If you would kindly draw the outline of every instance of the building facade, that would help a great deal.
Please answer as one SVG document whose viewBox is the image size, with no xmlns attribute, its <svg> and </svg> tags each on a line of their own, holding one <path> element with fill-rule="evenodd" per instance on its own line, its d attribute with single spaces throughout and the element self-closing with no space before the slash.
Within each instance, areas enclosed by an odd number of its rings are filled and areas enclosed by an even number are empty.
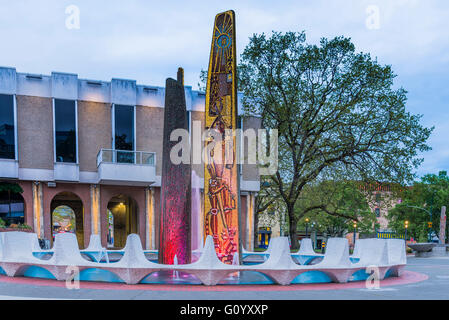
<svg viewBox="0 0 449 320">
<path fill-rule="evenodd" d="M 114 79 L 107 81 L 82 80 L 75 74 L 53 72 L 50 76 L 19 73 L 13 68 L 1 68 L 0 70 L 0 181 L 16 183 L 23 189 L 20 200 L 14 199 L 13 211 L 0 204 L 0 212 L 7 223 L 26 223 L 42 238 L 52 240 L 54 233 L 68 230 L 76 233 L 81 248 L 87 247 L 91 234 L 100 234 L 104 246 L 120 248 L 124 246 L 128 233 L 138 233 L 145 249 L 157 249 L 159 237 L 160 198 L 165 87 L 138 85 L 134 80 Z M 242 239 L 245 249 L 253 250 L 254 200 L 259 188 L 259 177 L 257 165 L 242 164 L 240 174 Z M 205 94 L 186 86 L 185 90 L 190 129 L 195 121 L 200 121 L 204 129 Z M 250 128 L 258 129 L 260 125 L 259 117 L 240 117 L 239 121 L 243 130 Z M 204 164 L 193 164 L 192 169 L 198 174 L 200 190 L 204 184 Z M 201 189 L 201 204 L 205 197 Z"/>
</svg>

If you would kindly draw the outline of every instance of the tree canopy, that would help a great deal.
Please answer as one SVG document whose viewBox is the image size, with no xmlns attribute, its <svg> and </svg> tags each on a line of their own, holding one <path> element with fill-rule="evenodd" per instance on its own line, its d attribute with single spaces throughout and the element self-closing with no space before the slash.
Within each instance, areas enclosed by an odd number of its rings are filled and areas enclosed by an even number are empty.
<svg viewBox="0 0 449 320">
<path fill-rule="evenodd" d="M 359 183 L 351 181 L 340 181 L 330 180 L 314 184 L 310 184 L 304 188 L 300 198 L 295 207 L 295 214 L 302 217 L 299 223 L 300 228 L 304 228 L 306 223 L 305 219 L 309 218 L 309 226 L 314 225 L 313 229 L 320 232 L 323 232 L 332 237 L 343 237 L 348 230 L 353 230 L 353 222 L 357 222 L 357 231 L 371 233 L 378 227 L 376 220 L 375 214 L 370 210 L 368 198 L 365 193 L 360 190 Z"/>
<path fill-rule="evenodd" d="M 403 190 L 400 195 L 402 202 L 389 211 L 387 217 L 390 227 L 398 233 L 404 233 L 405 229 L 405 221 L 410 221 L 407 232 L 409 236 L 420 242 L 427 242 L 429 233 L 428 222 L 432 221 L 432 227 L 433 233 L 439 237 L 441 208 L 443 206 L 449 207 L 449 178 L 446 171 L 442 171 L 438 175 L 434 174 L 427 174 L 421 180 L 416 182 L 410 187 Z"/>
<path fill-rule="evenodd" d="M 305 215 L 307 210 L 301 202 L 301 195 L 307 186 L 327 175 L 336 173 L 345 180 L 382 181 L 404 183 L 413 179 L 413 172 L 423 160 L 417 154 L 430 149 L 426 142 L 433 128 L 425 128 L 420 123 L 421 116 L 406 112 L 406 91 L 402 88 L 394 89 L 393 82 L 395 75 L 390 66 L 381 65 L 367 53 L 356 53 L 354 45 L 349 38 L 339 37 L 330 40 L 323 38 L 318 45 L 306 43 L 305 34 L 296 32 L 273 32 L 269 38 L 264 34 L 252 36 L 241 57 L 239 69 L 239 89 L 245 94 L 242 101 L 245 112 L 261 114 L 263 128 L 279 129 L 279 160 L 277 173 L 269 177 L 288 213 L 292 248 L 298 248 L 296 232 L 298 220 Z M 296 212 L 298 207 L 302 208 L 302 213 Z"/>
</svg>

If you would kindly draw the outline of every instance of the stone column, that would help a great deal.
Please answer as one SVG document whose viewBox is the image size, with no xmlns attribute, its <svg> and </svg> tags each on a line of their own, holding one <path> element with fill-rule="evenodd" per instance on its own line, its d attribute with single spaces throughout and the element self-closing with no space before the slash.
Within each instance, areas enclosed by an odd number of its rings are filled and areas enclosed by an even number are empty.
<svg viewBox="0 0 449 320">
<path fill-rule="evenodd" d="M 33 201 L 33 225 L 35 233 L 37 234 L 39 238 L 44 238 L 44 222 L 43 203 L 43 199 L 42 186 L 40 182 L 34 182 L 32 187 Z"/>
<path fill-rule="evenodd" d="M 155 232 L 154 199 L 154 189 L 150 187 L 145 190 L 146 218 L 146 238 L 145 245 L 147 250 L 155 250 Z"/>
<path fill-rule="evenodd" d="M 446 207 L 444 206 L 442 206 L 441 211 L 440 225 L 439 242 L 441 244 L 445 244 L 446 232 L 446 216 L 445 211 L 446 213 Z"/>
<path fill-rule="evenodd" d="M 247 197 L 247 223 L 246 227 L 247 243 L 247 250 L 250 251 L 254 251 L 254 204 L 255 196 L 253 192 L 250 192 Z"/>
<path fill-rule="evenodd" d="M 90 189 L 91 199 L 91 234 L 96 234 L 96 235 L 101 233 L 100 209 L 100 186 L 98 185 L 91 185 Z"/>
</svg>

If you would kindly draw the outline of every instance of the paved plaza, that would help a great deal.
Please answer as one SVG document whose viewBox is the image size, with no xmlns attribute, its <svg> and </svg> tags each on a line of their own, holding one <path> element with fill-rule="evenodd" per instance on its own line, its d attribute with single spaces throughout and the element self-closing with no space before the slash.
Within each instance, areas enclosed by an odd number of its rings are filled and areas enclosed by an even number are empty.
<svg viewBox="0 0 449 320">
<path fill-rule="evenodd" d="M 130 286 L 118 284 L 81 283 L 81 289 L 75 290 L 69 290 L 64 287 L 64 283 L 48 280 L 0 277 L 0 299 L 137 299 L 147 299 L 154 300 L 161 299 L 174 300 L 178 299 L 187 300 L 197 299 L 204 300 L 212 299 L 239 300 L 259 300 L 292 299 L 296 300 L 313 299 L 324 299 L 328 300 L 339 299 L 357 300 L 408 299 L 449 299 L 449 257 L 433 258 L 418 258 L 411 256 L 407 259 L 406 273 L 412 280 L 407 283 L 401 283 L 397 284 L 399 279 L 391 279 L 384 286 L 381 282 L 380 289 L 367 289 L 360 285 L 354 289 L 354 282 L 351 287 L 345 284 L 297 285 L 287 287 L 264 285 L 264 290 L 260 290 L 261 286 L 256 289 L 246 286 L 218 286 L 214 287 L 196 286 L 155 286 L 149 285 L 135 286 L 136 290 Z"/>
</svg>

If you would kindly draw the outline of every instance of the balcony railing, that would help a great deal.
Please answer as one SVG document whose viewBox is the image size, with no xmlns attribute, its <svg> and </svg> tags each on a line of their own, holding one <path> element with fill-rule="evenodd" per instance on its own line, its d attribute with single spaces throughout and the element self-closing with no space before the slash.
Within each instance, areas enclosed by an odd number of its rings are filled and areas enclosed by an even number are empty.
<svg viewBox="0 0 449 320">
<path fill-rule="evenodd" d="M 117 150 L 111 149 L 101 149 L 97 156 L 97 168 L 101 163 L 124 164 L 147 165 L 151 166 L 155 166 L 156 162 L 155 153 L 151 152 L 135 151 Z"/>
</svg>

